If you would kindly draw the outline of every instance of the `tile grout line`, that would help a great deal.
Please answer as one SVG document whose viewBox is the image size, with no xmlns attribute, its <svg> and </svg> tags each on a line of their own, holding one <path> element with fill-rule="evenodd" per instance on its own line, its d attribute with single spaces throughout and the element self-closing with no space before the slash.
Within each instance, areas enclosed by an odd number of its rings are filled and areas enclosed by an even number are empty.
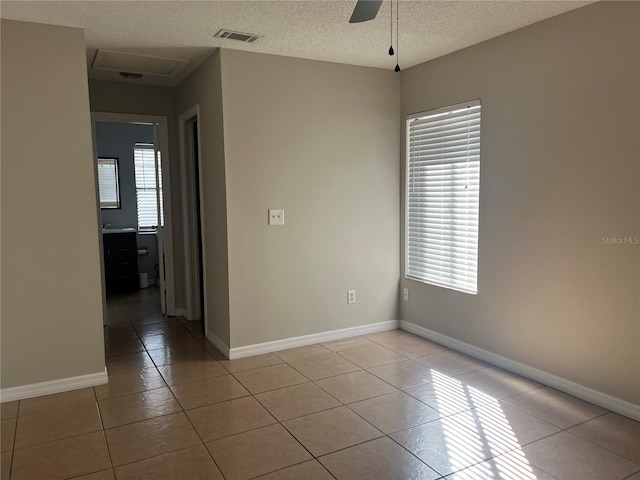
<svg viewBox="0 0 640 480">
<path fill-rule="evenodd" d="M 311 379 L 298 370 L 292 365 L 285 360 L 278 356 L 284 363 L 302 375 L 309 379 L 309 382 L 313 384 L 339 402 L 339 406 L 326 409 L 290 419 L 285 420 L 288 421 L 296 419 L 294 418 L 299 418 L 334 409 L 344 407 L 346 408 L 360 418 L 366 423 L 379 432 L 381 435 L 375 438 L 354 444 L 328 453 L 323 455 L 316 456 L 303 445 L 298 439 L 286 426 L 282 421 L 276 419 L 283 428 L 317 461 L 327 471 L 329 470 L 320 462 L 319 458 L 333 454 L 343 450 L 367 443 L 382 438 L 388 438 L 396 443 L 389 435 L 382 431 L 372 424 L 366 419 L 350 408 L 348 404 L 341 401 L 317 384 L 316 381 Z M 390 384 L 381 378 L 380 380 L 396 389 L 396 392 L 390 392 L 361 400 L 360 401 L 367 400 L 371 398 L 376 398 L 393 393 L 401 392 L 402 390 Z M 354 372 L 348 372 L 344 374 L 339 374 L 334 376 L 343 375 L 360 371 L 366 372 L 378 378 L 375 374 L 369 372 L 363 367 L 354 363 L 340 355 L 340 357 L 359 367 L 361 369 Z M 430 468 L 443 477 L 440 473 L 424 462 L 401 445 L 397 444 L 403 449 L 416 458 L 416 460 Z M 326 377 L 318 380 L 322 380 L 326 378 L 334 378 L 332 377 Z M 329 473 L 335 478 L 336 478 L 330 471 Z M 265 405 L 262 406 L 268 411 Z M 281 388 L 290 388 L 291 386 Z M 358 402 L 359 401 L 352 402 L 351 404 Z M 390 362 L 394 364 L 398 362 Z M 260 392 L 264 394 L 268 392 Z M 427 404 L 426 407 L 431 408 Z M 335 353 L 339 355 L 339 353 L 333 352 Z M 256 398 L 258 402 L 260 401 Z M 312 356 L 308 358 L 314 357 Z"/>
<path fill-rule="evenodd" d="M 405 451 L 411 455 L 418 461 L 426 466 L 441 476 L 438 478 L 445 478 L 441 473 L 418 457 L 413 453 L 393 439 L 390 434 L 384 432 L 377 427 L 371 423 L 357 412 L 348 406 L 358 402 L 358 401 L 347 404 L 342 404 L 347 408 L 374 428 L 382 433 L 382 436 L 348 447 L 338 450 L 335 452 L 331 452 L 325 456 L 335 453 L 340 450 L 344 450 L 353 446 L 361 445 L 382 438 L 387 438 L 393 442 Z M 393 434 L 419 426 L 438 419 L 435 419 L 430 421 L 421 423 L 392 433 Z M 397 392 L 389 392 L 391 393 L 383 394 L 378 396 L 372 397 L 365 399 L 359 401 L 369 400 L 371 398 L 378 398 L 382 396 Z M 422 403 L 429 408 L 431 408 L 439 413 L 439 412 L 423 402 Z M 399 388 L 398 391 L 403 392 Z M 415 399 L 419 401 L 419 399 Z"/>
<path fill-rule="evenodd" d="M 518 396 L 532 392 L 541 388 L 534 388 L 534 389 L 510 395 L 496 400 L 499 402 L 503 401 L 511 407 L 515 408 L 521 412 L 522 412 L 557 428 L 561 431 L 565 431 L 569 434 L 568 430 L 584 424 L 613 412 L 607 409 L 602 413 L 581 421 L 575 424 L 565 427 L 556 424 L 549 420 L 542 417 L 537 414 L 528 411 L 515 404 L 509 402 L 509 399 Z M 590 405 L 597 406 L 588 402 L 584 402 Z M 572 398 L 576 399 L 578 398 L 568 395 Z M 543 387 L 544 388 L 553 388 L 551 387 Z M 597 408 L 603 408 L 602 406 Z M 573 435 L 582 438 L 577 435 Z"/>
<path fill-rule="evenodd" d="M 97 398 L 97 394 L 94 386 L 92 389 L 96 403 L 95 404 L 98 414 L 100 422 L 102 429 L 102 437 L 105 443 L 109 460 L 110 467 L 111 471 L 114 471 L 113 459 L 112 458 L 111 451 L 107 437 L 103 419 L 102 413 L 100 409 L 99 402 Z M 115 478 L 115 471 L 114 476 Z"/>
<path fill-rule="evenodd" d="M 281 421 L 274 416 L 269 410 L 256 396 L 257 395 L 250 392 L 250 394 L 272 417 L 301 447 L 311 455 L 312 459 L 318 462 L 325 471 L 326 471 L 335 479 L 336 477 L 318 460 L 319 456 L 315 456 L 284 424 L 284 422 L 310 415 L 341 407 L 345 407 L 347 406 L 327 392 L 326 393 L 337 401 L 340 405 L 308 414 Z M 279 359 L 284 363 L 308 379 L 308 382 L 286 386 L 276 389 L 257 393 L 260 394 L 280 390 L 306 384 L 308 383 L 316 386 L 324 391 L 325 390 L 315 384 L 315 382 L 299 371 L 285 360 L 278 356 Z M 309 461 L 311 460 L 305 460 L 305 461 L 276 470 L 264 473 L 252 478 L 258 478 L 261 476 L 283 470 Z M 243 433 L 256 430 L 265 427 L 259 427 L 242 432 Z M 237 434 L 232 434 L 221 438 L 228 438 Z M 356 445 L 352 445 L 349 447 L 344 448 L 349 448 Z M 235 379 L 241 383 L 237 378 Z"/>
<path fill-rule="evenodd" d="M 182 413 L 189 423 L 189 424 L 200 441 L 200 445 L 204 448 L 219 473 L 225 478 L 226 478 L 221 469 L 211 454 L 205 443 L 195 427 L 183 405 L 176 397 L 173 391 L 169 385 L 166 379 L 160 370 L 156 362 L 150 354 L 146 344 L 143 342 L 141 337 L 139 337 L 142 344 L 145 349 L 145 351 L 153 363 L 160 376 L 162 377 L 165 384 L 172 396 L 180 407 Z M 183 330 L 188 332 L 194 340 L 198 343 L 194 336 L 188 330 L 183 324 L 179 322 Z M 132 326 L 138 335 L 140 335 L 138 331 Z M 192 448 L 191 446 L 186 448 Z M 221 363 L 215 361 L 219 364 Z"/>
<path fill-rule="evenodd" d="M 251 392 L 233 373 L 229 372 L 229 373 L 239 384 L 243 386 L 248 393 L 248 395 L 244 397 L 238 397 L 241 398 L 245 398 L 250 397 L 254 399 L 271 417 L 275 422 L 275 423 L 265 426 L 258 427 L 243 431 L 244 432 L 239 432 L 212 440 L 212 442 L 226 438 L 232 437 L 232 436 L 253 431 L 273 425 L 279 425 L 286 430 L 298 444 L 303 448 L 310 454 L 312 458 L 316 458 L 308 450 L 305 446 L 301 444 L 297 438 L 291 434 L 288 430 L 260 401 L 256 396 L 256 395 Z M 297 465 L 305 462 L 309 460 L 306 460 L 297 464 L 287 466 L 281 469 L 263 473 L 257 476 L 251 478 L 256 478 L 260 476 L 265 475 Z M 211 457 L 215 464 L 215 459 L 213 459 L 213 455 L 206 446 L 205 443 L 205 448 Z M 222 475 L 226 478 L 226 477 L 219 466 L 218 469 Z M 237 399 L 230 399 L 229 402 Z M 215 404 L 223 403 L 225 402 L 218 402 Z M 284 361 L 283 362 L 284 364 L 288 364 Z M 195 431 L 195 426 L 192 425 L 194 429 Z M 287 386 L 282 388 L 288 388 Z M 264 391 L 259 393 L 265 393 Z"/>
<path fill-rule="evenodd" d="M 325 466 L 314 457 L 310 460 L 306 460 L 286 467 L 280 468 L 276 470 L 258 475 L 250 478 L 249 480 L 258 480 L 263 477 L 267 475 L 271 475 L 278 472 L 281 472 L 289 468 L 295 467 L 303 464 L 308 462 L 312 462 L 315 460 L 333 479 L 337 479 Z"/>
<path fill-rule="evenodd" d="M 9 477 L 10 479 L 13 473 L 13 469 L 15 458 L 16 447 L 17 433 L 18 423 L 20 415 L 21 400 L 18 400 L 18 404 L 16 412 L 16 423 L 14 429 L 14 437 L 12 445 L 11 454 L 11 460 L 9 470 Z"/>
<path fill-rule="evenodd" d="M 115 475 L 115 469 L 126 466 L 132 465 L 159 457 L 177 452 L 181 452 L 193 448 L 200 446 L 198 445 L 190 445 L 192 446 L 182 447 L 171 451 L 153 455 L 149 457 L 125 463 L 112 467 L 112 471 L 113 469 Z M 205 450 L 207 450 L 205 446 Z M 201 442 L 202 447 L 203 446 Z"/>
<path fill-rule="evenodd" d="M 639 470 L 636 473 L 640 472 L 640 463 L 625 456 L 612 450 L 605 446 L 597 444 L 588 439 L 569 431 L 574 428 L 592 421 L 602 417 L 610 413 L 615 413 L 610 411 L 606 411 L 606 412 L 572 426 L 561 429 L 561 432 L 566 433 L 586 442 L 594 446 L 602 449 L 610 453 L 626 460 L 635 464 L 639 466 Z"/>
<path fill-rule="evenodd" d="M 267 393 L 272 391 L 281 390 L 299 385 L 303 385 L 309 383 L 315 385 L 320 388 L 324 391 L 325 390 L 315 384 L 315 382 L 299 371 L 285 360 L 280 357 L 276 355 L 283 363 L 291 368 L 307 379 L 309 381 L 300 384 L 296 384 L 287 386 L 272 390 L 268 390 L 264 392 L 260 392 L 256 394 L 253 393 L 247 389 L 249 391 L 249 395 L 260 405 L 264 408 L 267 413 L 276 421 L 276 424 L 280 425 L 301 447 L 311 455 L 312 459 L 317 460 L 324 470 L 328 471 L 327 469 L 318 459 L 304 444 L 285 426 L 283 421 L 281 421 L 274 416 L 268 409 L 256 396 L 263 393 Z M 304 462 L 300 462 L 296 464 L 287 466 L 280 469 L 269 472 L 264 473 L 252 478 L 258 478 L 259 476 L 266 475 L 273 472 L 283 470 L 299 464 L 306 462 L 310 460 L 305 460 Z M 330 410 L 335 408 L 346 407 L 341 401 L 334 397 L 328 392 L 325 392 L 337 401 L 341 405 L 327 409 L 324 409 L 318 412 L 313 413 L 318 413 L 324 411 Z M 245 433 L 257 430 L 264 427 L 257 427 L 252 429 L 251 429 L 226 436 L 220 438 L 228 438 L 241 433 Z M 242 385 L 246 388 L 243 383 L 230 372 L 231 375 Z M 294 417 L 297 418 L 301 418 L 310 414 Z M 327 472 L 334 478 L 336 478 L 331 472 Z M 292 419 L 287 419 L 285 421 L 294 420 Z M 352 445 L 349 447 L 344 448 L 349 448 L 356 445 Z M 257 367 L 260 368 L 266 368 L 264 367 Z M 381 436 L 376 438 L 382 438 Z M 366 443 L 365 441 L 360 443 Z M 215 440 L 220 440 L 219 438 Z M 333 451 L 329 453 L 334 453 Z"/>
</svg>

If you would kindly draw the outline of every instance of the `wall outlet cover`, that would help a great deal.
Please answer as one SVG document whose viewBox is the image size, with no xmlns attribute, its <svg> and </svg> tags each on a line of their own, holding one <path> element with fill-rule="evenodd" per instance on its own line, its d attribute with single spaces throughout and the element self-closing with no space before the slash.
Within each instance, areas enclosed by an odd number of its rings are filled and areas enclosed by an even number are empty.
<svg viewBox="0 0 640 480">
<path fill-rule="evenodd" d="M 403 299 L 405 302 L 409 302 L 410 297 L 410 293 L 409 288 L 404 288 L 403 291 Z"/>
<path fill-rule="evenodd" d="M 284 209 L 268 209 L 268 225 L 274 226 L 275 225 L 284 225 Z"/>
</svg>

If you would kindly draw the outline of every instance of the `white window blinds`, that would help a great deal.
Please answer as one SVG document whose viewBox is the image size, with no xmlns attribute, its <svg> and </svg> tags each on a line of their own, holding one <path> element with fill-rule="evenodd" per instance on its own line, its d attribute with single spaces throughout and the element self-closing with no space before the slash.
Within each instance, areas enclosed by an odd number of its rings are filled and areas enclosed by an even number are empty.
<svg viewBox="0 0 640 480">
<path fill-rule="evenodd" d="M 118 175 L 118 158 L 107 158 L 101 157 L 97 159 L 98 185 L 99 189 L 100 205 L 101 208 L 120 208 L 120 201 Z"/>
<path fill-rule="evenodd" d="M 134 149 L 134 158 L 136 191 L 138 222 L 138 230 L 152 230 L 156 227 L 163 224 L 163 213 L 161 208 L 159 217 L 158 212 L 158 194 L 160 198 L 160 205 L 162 205 L 162 177 L 160 157 L 159 151 L 157 164 L 154 157 L 154 149 L 152 144 L 148 144 L 136 143 Z M 158 176 L 156 180 L 156 164 Z"/>
<path fill-rule="evenodd" d="M 475 101 L 409 116 L 407 122 L 406 277 L 412 279 L 472 294 L 477 294 L 478 218 L 479 204 L 480 146 L 480 101 Z"/>
</svg>

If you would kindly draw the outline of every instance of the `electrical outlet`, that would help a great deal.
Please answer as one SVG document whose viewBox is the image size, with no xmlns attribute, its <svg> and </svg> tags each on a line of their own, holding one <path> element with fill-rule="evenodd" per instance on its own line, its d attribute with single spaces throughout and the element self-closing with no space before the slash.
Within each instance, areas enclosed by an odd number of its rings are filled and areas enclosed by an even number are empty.
<svg viewBox="0 0 640 480">
<path fill-rule="evenodd" d="M 356 303 L 356 291 L 354 290 L 348 290 L 347 295 L 347 302 L 348 304 L 352 304 Z"/>
<path fill-rule="evenodd" d="M 410 292 L 408 288 L 404 288 L 403 291 L 403 299 L 405 302 L 409 302 L 410 296 Z"/>
<path fill-rule="evenodd" d="M 284 225 L 284 209 L 269 209 L 268 212 L 268 225 Z"/>
</svg>

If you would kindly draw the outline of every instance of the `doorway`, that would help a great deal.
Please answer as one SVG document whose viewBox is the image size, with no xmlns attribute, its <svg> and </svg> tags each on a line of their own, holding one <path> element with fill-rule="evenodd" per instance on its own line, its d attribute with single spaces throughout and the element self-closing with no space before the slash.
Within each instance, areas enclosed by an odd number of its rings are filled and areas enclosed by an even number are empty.
<svg viewBox="0 0 640 480">
<path fill-rule="evenodd" d="M 175 315 L 175 303 L 170 179 L 168 156 L 168 134 L 166 117 L 92 112 L 92 130 L 94 150 L 98 173 L 98 205 L 102 234 L 100 238 L 104 324 L 109 321 L 106 298 L 107 292 L 133 291 L 153 284 L 162 314 Z"/>
<path fill-rule="evenodd" d="M 200 159 L 199 124 L 199 107 L 196 105 L 179 116 L 179 123 L 181 150 L 181 163 L 183 202 L 183 212 L 185 287 L 185 308 L 184 317 L 191 321 L 204 320 L 206 332 L 207 328 L 205 285 L 205 278 L 203 272 L 204 257 L 202 248 L 204 239 L 202 226 L 201 183 L 200 173 L 201 167 Z"/>
</svg>

